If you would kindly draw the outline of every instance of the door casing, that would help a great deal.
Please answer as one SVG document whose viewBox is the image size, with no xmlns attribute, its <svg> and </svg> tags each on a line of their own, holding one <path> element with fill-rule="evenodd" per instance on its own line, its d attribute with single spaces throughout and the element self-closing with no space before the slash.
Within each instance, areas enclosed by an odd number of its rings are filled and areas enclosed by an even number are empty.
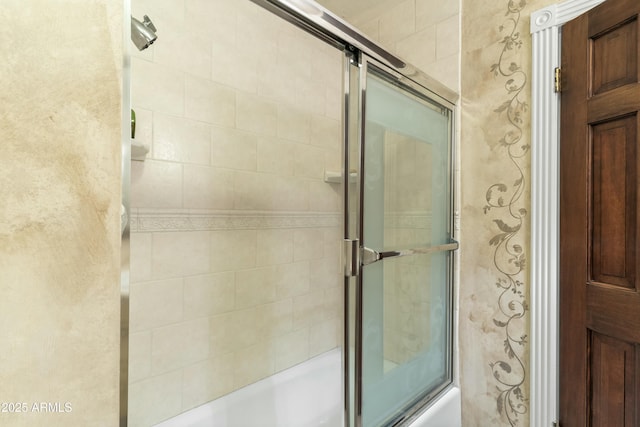
<svg viewBox="0 0 640 427">
<path fill-rule="evenodd" d="M 558 316 L 559 302 L 558 297 L 559 195 L 559 131 L 560 125 L 559 94 L 554 93 L 554 69 L 560 66 L 561 32 L 562 25 L 598 5 L 605 0 L 570 0 L 535 11 L 531 16 L 532 50 L 532 62 L 531 175 L 531 226 L 531 303 L 530 412 L 530 425 L 535 426 L 550 426 L 558 420 L 558 362 L 559 358 L 558 335 L 559 327 Z"/>
</svg>

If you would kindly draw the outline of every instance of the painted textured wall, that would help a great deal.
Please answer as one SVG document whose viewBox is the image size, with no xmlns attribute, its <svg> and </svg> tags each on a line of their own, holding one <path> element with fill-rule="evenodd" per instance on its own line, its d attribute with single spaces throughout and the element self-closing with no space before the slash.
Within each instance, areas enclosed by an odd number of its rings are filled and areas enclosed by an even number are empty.
<svg viewBox="0 0 640 427">
<path fill-rule="evenodd" d="M 529 15 L 553 1 L 487 1 L 463 0 L 462 17 L 461 93 L 462 97 L 461 140 L 462 241 L 460 283 L 460 360 L 464 426 L 529 426 L 529 318 L 528 296 L 531 286 L 527 261 L 530 254 L 530 111 L 531 39 L 529 31 Z"/>
<path fill-rule="evenodd" d="M 118 415 L 120 244 L 119 216 L 120 194 L 122 34 L 122 0 L 36 0 L 32 1 L 4 0 L 0 9 L 0 106 L 0 201 L 0 329 L 0 426 L 116 426 Z"/>
</svg>

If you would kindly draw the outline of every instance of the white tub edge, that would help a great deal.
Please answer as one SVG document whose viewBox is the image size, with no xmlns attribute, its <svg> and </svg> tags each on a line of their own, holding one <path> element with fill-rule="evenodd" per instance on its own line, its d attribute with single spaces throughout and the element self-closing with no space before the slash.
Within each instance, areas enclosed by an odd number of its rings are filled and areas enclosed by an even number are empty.
<svg viewBox="0 0 640 427">
<path fill-rule="evenodd" d="M 460 389 L 457 387 L 452 387 L 446 392 L 413 422 L 408 427 L 461 427 L 461 402 Z"/>
</svg>

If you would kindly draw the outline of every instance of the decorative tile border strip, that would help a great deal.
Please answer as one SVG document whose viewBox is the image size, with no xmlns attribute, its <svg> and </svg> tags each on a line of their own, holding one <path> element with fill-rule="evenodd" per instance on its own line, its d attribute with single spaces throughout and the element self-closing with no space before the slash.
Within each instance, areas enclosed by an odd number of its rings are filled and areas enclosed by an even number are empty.
<svg viewBox="0 0 640 427">
<path fill-rule="evenodd" d="M 431 212 L 405 212 L 399 213 L 395 212 L 385 214 L 384 222 L 386 228 L 398 228 L 421 229 L 431 229 L 432 223 L 431 224 L 432 218 Z"/>
<path fill-rule="evenodd" d="M 260 229 L 282 229 L 340 227 L 342 223 L 342 214 L 332 212 L 275 212 L 247 211 L 198 211 L 167 209 L 133 209 L 130 215 L 131 219 L 130 228 L 131 232 L 161 232 Z M 408 213 L 392 213 L 385 215 L 385 224 L 390 228 L 403 228 L 426 229 L 431 228 L 431 213 L 423 212 L 412 212 Z"/>
<path fill-rule="evenodd" d="M 338 213 L 312 212 L 282 212 L 228 211 L 190 211 L 160 210 L 140 210 L 132 212 L 130 228 L 132 232 L 157 232 L 190 231 L 231 230 L 256 229 L 320 228 L 325 227 L 337 227 L 341 226 L 342 215 Z"/>
</svg>

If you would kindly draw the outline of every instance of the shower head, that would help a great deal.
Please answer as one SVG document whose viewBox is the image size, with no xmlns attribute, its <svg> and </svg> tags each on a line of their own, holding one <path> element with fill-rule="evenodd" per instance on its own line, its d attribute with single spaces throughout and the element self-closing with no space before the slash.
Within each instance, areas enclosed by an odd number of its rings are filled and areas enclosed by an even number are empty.
<svg viewBox="0 0 640 427">
<path fill-rule="evenodd" d="M 137 48 L 141 51 L 153 44 L 157 38 L 156 32 L 156 28 L 148 16 L 144 15 L 143 23 L 132 16 L 131 19 L 131 38 Z"/>
</svg>

